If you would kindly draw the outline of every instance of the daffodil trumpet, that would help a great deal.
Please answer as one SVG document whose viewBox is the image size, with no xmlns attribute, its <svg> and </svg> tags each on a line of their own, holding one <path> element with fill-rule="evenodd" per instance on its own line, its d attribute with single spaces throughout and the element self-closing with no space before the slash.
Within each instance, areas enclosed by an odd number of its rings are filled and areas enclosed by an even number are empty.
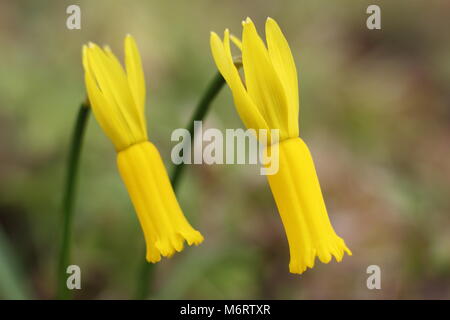
<svg viewBox="0 0 450 320">
<path fill-rule="evenodd" d="M 308 268 L 313 268 L 317 256 L 322 263 L 328 263 L 334 256 L 337 261 L 341 261 L 345 253 L 352 255 L 343 239 L 336 234 L 329 219 L 311 154 L 307 146 L 299 136 L 298 116 L 299 112 L 298 84 L 296 68 L 289 45 L 277 23 L 269 17 L 266 22 L 266 33 L 267 47 L 259 36 L 252 21 L 248 18 L 243 23 L 243 32 L 242 41 L 225 30 L 223 41 L 215 32 L 211 33 L 210 43 L 213 57 L 218 68 L 232 91 L 235 106 L 240 117 L 247 128 L 257 129 L 279 129 L 279 141 L 272 141 L 267 149 L 268 153 L 274 152 L 275 147 L 279 155 L 279 170 L 272 175 L 266 175 L 286 232 L 290 250 L 290 260 L 289 269 L 291 273 L 301 274 Z M 230 46 L 230 39 L 242 52 L 244 80 L 233 65 Z"/>
<path fill-rule="evenodd" d="M 120 174 L 132 201 L 145 237 L 147 261 L 154 263 L 160 261 L 161 256 L 169 257 L 183 249 L 185 240 L 190 245 L 203 242 L 203 236 L 189 224 L 182 212 L 176 198 L 160 155 L 156 147 L 148 140 L 147 129 L 144 116 L 145 102 L 145 84 L 140 55 L 133 37 L 129 35 L 125 38 L 125 71 L 119 61 L 107 46 L 103 49 L 92 43 L 87 46 L 83 46 L 83 64 L 85 72 L 85 82 L 90 103 L 95 116 L 103 130 L 113 143 L 117 152 L 117 163 Z"/>
</svg>

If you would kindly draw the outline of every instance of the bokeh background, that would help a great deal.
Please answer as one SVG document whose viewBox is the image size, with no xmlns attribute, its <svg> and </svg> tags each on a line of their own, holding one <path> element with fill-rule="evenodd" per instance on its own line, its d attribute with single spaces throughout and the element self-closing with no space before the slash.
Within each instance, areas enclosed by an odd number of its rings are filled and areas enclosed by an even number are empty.
<svg viewBox="0 0 450 320">
<path fill-rule="evenodd" d="M 172 299 L 413 299 L 450 298 L 450 1 L 397 0 L 325 1 L 308 0 L 276 1 L 106 1 L 20 1 L 0 1 L 0 298 L 53 298 L 55 293 L 57 256 L 60 242 L 62 188 L 71 132 L 79 104 L 85 98 L 80 46 L 89 41 L 108 45 L 123 58 L 123 38 L 128 32 L 136 37 L 143 59 L 148 91 L 147 114 L 150 138 L 158 146 L 170 172 L 171 131 L 185 126 L 200 96 L 216 72 L 209 48 L 209 31 L 221 32 L 227 27 L 240 36 L 240 21 L 250 15 L 263 35 L 265 18 L 271 16 L 277 20 L 290 43 L 298 67 L 301 99 L 300 129 L 313 154 L 331 220 L 354 253 L 340 263 L 320 264 L 300 276 L 288 273 L 288 246 L 279 216 L 267 183 L 256 165 L 190 165 L 181 183 L 179 201 L 186 215 L 207 239 L 200 247 L 190 248 L 156 265 L 149 298 Z M 75 215 L 72 262 L 82 269 L 82 290 L 75 292 L 75 299 L 126 299 L 134 297 L 143 257 L 144 241 L 133 208 L 116 169 L 115 152 L 95 120 L 91 117 L 82 156 Z M 230 91 L 226 87 L 214 103 L 204 126 L 222 129 L 243 127 L 233 107 Z M 380 5 L 382 12 L 382 31 L 366 29 L 366 9 L 371 3 Z M 66 7 L 71 4 L 81 5 L 82 30 L 66 29 Z M 374 264 L 381 267 L 382 290 L 368 290 L 366 268 Z"/>
</svg>

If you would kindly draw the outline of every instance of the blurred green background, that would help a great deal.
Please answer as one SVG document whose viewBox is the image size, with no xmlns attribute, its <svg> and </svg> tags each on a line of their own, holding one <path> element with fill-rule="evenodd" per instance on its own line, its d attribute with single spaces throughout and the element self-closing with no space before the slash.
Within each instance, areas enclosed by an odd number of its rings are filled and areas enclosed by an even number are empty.
<svg viewBox="0 0 450 320">
<path fill-rule="evenodd" d="M 61 227 L 60 207 L 69 140 L 78 107 L 85 96 L 80 46 L 89 41 L 110 45 L 122 59 L 124 35 L 131 33 L 136 39 L 142 55 L 147 84 L 147 116 L 150 138 L 158 147 L 170 172 L 171 131 L 185 126 L 199 98 L 216 71 L 209 49 L 209 31 L 221 33 L 227 27 L 240 36 L 240 21 L 250 15 L 262 35 L 266 16 L 275 17 L 287 37 L 297 64 L 300 86 L 300 132 L 313 154 L 330 216 L 337 233 L 344 238 L 354 254 L 340 263 L 320 264 L 300 276 L 288 273 L 289 252 L 282 225 L 265 177 L 259 175 L 258 165 L 190 165 L 181 183 L 179 202 L 192 224 L 202 232 L 206 240 L 201 246 L 188 249 L 156 265 L 150 298 L 229 299 L 359 299 L 450 298 L 450 2 L 410 0 L 387 1 L 319 1 L 313 0 L 255 1 L 37 1 L 0 1 L 0 298 L 53 298 L 55 291 L 55 276 Z M 130 201 L 116 169 L 115 152 L 95 121 L 91 117 L 82 154 L 74 228 L 72 263 L 81 266 L 83 288 L 74 294 L 77 299 L 126 299 L 133 296 L 143 255 L 143 236 Z M 243 127 L 233 107 L 230 91 L 226 87 L 214 103 L 205 125 L 222 129 Z M 381 6 L 382 30 L 372 31 L 366 28 L 366 9 L 371 3 Z M 81 5 L 82 30 L 66 29 L 66 7 L 71 4 Z M 368 290 L 366 268 L 371 264 L 381 266 L 382 290 Z"/>
</svg>

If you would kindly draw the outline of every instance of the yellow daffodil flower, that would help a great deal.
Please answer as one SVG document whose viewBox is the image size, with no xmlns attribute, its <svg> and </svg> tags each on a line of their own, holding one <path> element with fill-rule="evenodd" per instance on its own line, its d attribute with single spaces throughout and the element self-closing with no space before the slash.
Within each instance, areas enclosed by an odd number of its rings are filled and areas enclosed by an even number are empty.
<svg viewBox="0 0 450 320">
<path fill-rule="evenodd" d="M 242 42 L 225 30 L 223 42 L 216 33 L 211 33 L 210 43 L 213 56 L 219 70 L 231 89 L 237 111 L 246 127 L 254 129 L 279 129 L 279 142 L 273 142 L 268 148 L 268 153 L 275 146 L 279 148 L 279 171 L 267 177 L 285 229 L 290 249 L 290 272 L 299 274 L 314 266 L 316 256 L 324 263 L 328 263 L 333 255 L 339 263 L 342 259 L 345 252 L 351 254 L 344 241 L 335 232 L 330 222 L 322 195 L 314 164 L 308 148 L 299 135 L 298 117 L 299 109 L 298 86 L 296 67 L 288 43 L 276 22 L 269 17 L 266 22 L 266 32 L 267 48 L 258 34 L 252 21 L 248 18 L 243 23 L 243 31 Z M 245 82 L 242 81 L 239 73 L 233 62 L 230 47 L 230 38 L 242 52 L 242 58 Z"/>
<path fill-rule="evenodd" d="M 159 262 L 162 256 L 169 257 L 177 251 L 182 251 L 185 239 L 189 245 L 202 243 L 203 237 L 199 232 L 193 229 L 184 216 L 179 206 L 158 150 L 152 143 L 148 141 L 146 124 L 144 114 L 146 93 L 144 76 L 140 56 L 134 38 L 128 35 L 125 39 L 125 58 L 126 72 L 118 60 L 107 46 L 103 50 L 92 42 L 87 46 L 83 46 L 83 64 L 85 72 L 85 81 L 90 104 L 97 120 L 103 130 L 113 143 L 117 152 L 117 163 L 119 171 L 127 189 L 135 209 L 143 231 L 147 247 L 146 258 L 149 262 Z"/>
</svg>

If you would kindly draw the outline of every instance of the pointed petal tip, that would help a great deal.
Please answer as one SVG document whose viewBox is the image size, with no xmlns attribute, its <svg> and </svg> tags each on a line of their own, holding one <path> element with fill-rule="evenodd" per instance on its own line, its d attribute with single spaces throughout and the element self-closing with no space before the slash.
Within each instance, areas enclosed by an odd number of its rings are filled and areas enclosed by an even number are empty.
<svg viewBox="0 0 450 320">
<path fill-rule="evenodd" d="M 220 41 L 220 38 L 216 32 L 212 31 L 210 33 L 210 40 L 215 39 L 219 39 Z"/>
<path fill-rule="evenodd" d="M 88 68 L 88 48 L 86 44 L 85 43 L 82 47 L 82 64 L 84 69 L 87 70 Z"/>
<path fill-rule="evenodd" d="M 127 33 L 125 37 L 125 41 L 135 41 L 135 38 L 129 33 Z"/>
<path fill-rule="evenodd" d="M 279 26 L 275 19 L 274 19 L 270 17 L 268 17 L 266 21 L 266 29 L 267 27 L 278 28 L 279 30 Z"/>
<path fill-rule="evenodd" d="M 246 19 L 242 21 L 242 26 L 246 26 L 245 25 L 253 23 L 250 17 L 247 17 Z"/>
<path fill-rule="evenodd" d="M 133 43 L 136 44 L 135 38 L 129 33 L 127 33 L 124 40 L 125 46 L 128 46 Z"/>
<path fill-rule="evenodd" d="M 251 29 L 255 29 L 255 26 L 253 22 L 250 18 L 247 18 L 245 22 L 243 23 L 243 27 L 244 31 L 246 28 L 247 30 Z"/>
</svg>

